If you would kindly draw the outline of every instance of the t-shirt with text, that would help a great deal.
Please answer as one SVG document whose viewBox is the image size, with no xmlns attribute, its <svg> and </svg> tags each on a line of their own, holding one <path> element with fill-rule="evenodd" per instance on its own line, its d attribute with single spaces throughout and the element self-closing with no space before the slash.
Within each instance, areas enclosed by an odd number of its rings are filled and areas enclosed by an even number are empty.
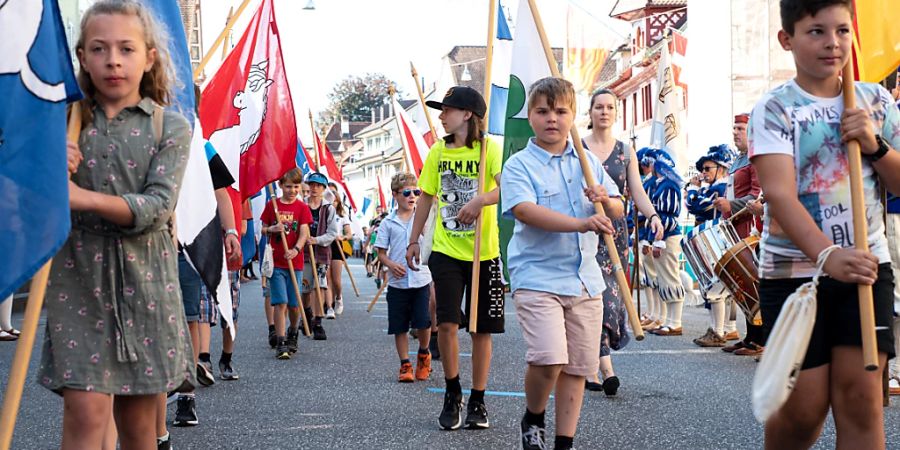
<svg viewBox="0 0 900 450">
<path fill-rule="evenodd" d="M 298 199 L 291 203 L 285 203 L 278 199 L 278 223 L 285 225 L 285 235 L 289 249 L 294 247 L 299 239 L 300 225 L 308 225 L 312 223 L 312 216 L 309 208 L 306 203 Z M 289 269 L 288 263 L 284 256 L 284 247 L 281 241 L 281 233 L 270 233 L 271 240 L 268 244 L 272 246 L 274 267 L 285 269 Z M 275 213 L 271 202 L 268 202 L 261 216 L 261 221 L 268 225 L 274 225 L 276 221 Z M 294 270 L 303 270 L 303 248 L 299 255 L 291 260 Z"/>
<path fill-rule="evenodd" d="M 794 159 L 798 198 L 817 225 L 834 244 L 845 248 L 854 246 L 847 147 L 841 143 L 840 122 L 844 107 L 842 95 L 832 98 L 815 97 L 805 91 L 792 80 L 762 97 L 753 110 L 749 126 L 750 157 L 768 154 L 792 155 Z M 773 226 L 767 207 L 761 241 L 760 276 L 768 279 L 812 277 L 816 271 L 815 265 L 779 227 Z M 856 83 L 856 105 L 870 115 L 877 134 L 881 135 L 893 149 L 900 147 L 900 114 L 887 90 L 879 85 L 870 83 Z M 876 175 L 870 162 L 863 157 L 862 174 L 870 250 L 881 262 L 890 262 Z"/>
<path fill-rule="evenodd" d="M 438 202 L 439 215 L 435 221 L 435 225 L 432 250 L 459 260 L 472 261 L 474 253 L 474 235 L 475 223 L 463 224 L 457 220 L 457 215 L 464 205 L 477 195 L 480 153 L 480 142 L 476 141 L 473 148 L 465 147 L 447 148 L 443 139 L 432 146 L 424 164 L 419 180 L 419 185 L 425 193 L 434 196 L 434 200 Z M 499 254 L 499 230 L 497 220 L 497 205 L 484 206 L 481 214 L 482 226 L 480 257 L 481 261 L 497 258 Z M 488 192 L 498 187 L 495 178 L 501 172 L 502 154 L 500 144 L 487 138 L 485 184 L 484 192 Z"/>
</svg>

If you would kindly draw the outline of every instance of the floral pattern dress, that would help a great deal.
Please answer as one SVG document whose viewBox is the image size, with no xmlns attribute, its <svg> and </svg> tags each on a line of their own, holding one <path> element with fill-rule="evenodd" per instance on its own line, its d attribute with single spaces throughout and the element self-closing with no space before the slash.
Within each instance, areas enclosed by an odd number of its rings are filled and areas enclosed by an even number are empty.
<svg viewBox="0 0 900 450">
<path fill-rule="evenodd" d="M 630 340 L 626 327 L 627 322 L 626 312 L 607 247 L 601 239 L 597 254 L 597 260 L 600 265 L 607 288 L 603 293 L 604 313 L 601 340 L 600 356 L 608 356 L 612 350 L 619 350 L 625 347 Z M 613 180 L 621 193 L 625 193 L 628 165 L 631 161 L 629 157 L 628 149 L 623 142 L 617 140 L 613 150 L 602 164 L 607 173 Z M 626 260 L 627 242 L 627 225 L 625 217 L 613 220 L 615 231 L 614 240 L 619 253 L 619 257 L 623 264 Z"/>
<path fill-rule="evenodd" d="M 186 120 L 176 113 L 159 111 L 163 116 L 161 138 L 154 135 L 151 117 L 156 105 L 146 97 L 138 105 L 124 109 L 115 117 L 107 119 L 101 107 L 93 106 L 93 122 L 82 129 L 78 144 L 84 158 L 72 180 L 82 188 L 123 198 L 135 216 L 131 227 L 118 226 L 92 213 L 72 211 L 72 229 L 68 239 L 53 260 L 46 296 L 47 322 L 38 382 L 57 393 L 69 389 L 119 395 L 145 395 L 188 388 L 195 383 L 190 344 L 178 280 L 177 252 L 169 227 L 187 161 L 191 131 Z"/>
</svg>

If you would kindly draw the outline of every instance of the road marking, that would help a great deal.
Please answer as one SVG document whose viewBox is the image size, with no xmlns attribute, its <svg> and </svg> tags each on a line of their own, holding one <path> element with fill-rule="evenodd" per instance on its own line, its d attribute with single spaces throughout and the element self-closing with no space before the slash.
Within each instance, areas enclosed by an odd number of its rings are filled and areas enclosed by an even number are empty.
<svg viewBox="0 0 900 450">
<path fill-rule="evenodd" d="M 519 392 L 497 391 L 486 390 L 484 395 L 489 396 L 514 397 L 525 397 L 525 392 Z M 430 392 L 443 394 L 447 390 L 443 388 L 437 388 L 431 387 L 426 389 Z M 463 389 L 463 394 L 467 395 L 471 395 L 471 390 Z M 551 393 L 550 398 L 554 397 Z"/>
<path fill-rule="evenodd" d="M 374 314 L 370 316 L 373 318 L 388 318 L 388 316 L 386 315 L 380 315 Z"/>
<path fill-rule="evenodd" d="M 619 351 L 612 352 L 615 355 L 634 355 L 657 354 L 712 354 L 714 353 L 718 354 L 721 350 L 718 348 L 711 348 L 709 349 L 674 349 L 652 350 Z"/>
<path fill-rule="evenodd" d="M 459 356 L 464 357 L 470 357 L 472 356 L 471 353 L 459 353 Z M 415 351 L 411 351 L 410 353 L 409 351 L 409 355 L 415 355 L 419 354 Z"/>
</svg>

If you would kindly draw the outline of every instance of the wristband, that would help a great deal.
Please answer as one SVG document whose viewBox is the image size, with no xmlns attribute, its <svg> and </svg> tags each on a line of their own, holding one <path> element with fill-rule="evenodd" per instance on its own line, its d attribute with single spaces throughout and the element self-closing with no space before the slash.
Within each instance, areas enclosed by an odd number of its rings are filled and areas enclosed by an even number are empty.
<svg viewBox="0 0 900 450">
<path fill-rule="evenodd" d="M 655 217 L 661 221 L 661 219 L 659 215 L 657 214 L 652 214 L 648 219 L 648 221 L 653 221 L 651 220 Z"/>
<path fill-rule="evenodd" d="M 225 230 L 225 234 L 228 235 L 230 234 L 235 236 L 238 237 L 239 237 L 239 235 L 236 229 L 232 228 L 230 228 Z"/>
<path fill-rule="evenodd" d="M 419 243 L 417 242 L 412 242 L 407 245 L 407 249 L 409 249 L 410 246 L 415 245 L 419 245 Z"/>
<path fill-rule="evenodd" d="M 879 160 L 883 157 L 889 152 L 890 148 L 885 141 L 880 135 L 876 135 L 875 138 L 878 145 L 877 151 L 871 154 L 863 155 L 871 162 L 875 162 Z"/>
</svg>

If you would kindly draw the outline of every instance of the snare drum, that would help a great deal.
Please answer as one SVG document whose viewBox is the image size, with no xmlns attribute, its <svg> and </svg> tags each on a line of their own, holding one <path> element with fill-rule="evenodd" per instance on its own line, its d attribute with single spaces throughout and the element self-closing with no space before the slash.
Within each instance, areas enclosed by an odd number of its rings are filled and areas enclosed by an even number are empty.
<svg viewBox="0 0 900 450">
<path fill-rule="evenodd" d="M 720 279 L 716 272 L 716 265 L 721 258 L 727 254 L 728 250 L 741 241 L 730 222 L 717 220 L 705 222 L 691 230 L 687 237 L 687 244 L 682 247 L 687 260 L 697 277 L 701 291 L 707 298 L 724 296 L 729 294 L 727 287 Z"/>
<path fill-rule="evenodd" d="M 715 265 L 714 272 L 718 279 L 728 288 L 737 304 L 754 325 L 761 325 L 760 304 L 758 290 L 759 281 L 758 276 L 758 260 L 755 251 L 759 241 L 758 236 L 749 236 L 728 249 Z"/>
</svg>

